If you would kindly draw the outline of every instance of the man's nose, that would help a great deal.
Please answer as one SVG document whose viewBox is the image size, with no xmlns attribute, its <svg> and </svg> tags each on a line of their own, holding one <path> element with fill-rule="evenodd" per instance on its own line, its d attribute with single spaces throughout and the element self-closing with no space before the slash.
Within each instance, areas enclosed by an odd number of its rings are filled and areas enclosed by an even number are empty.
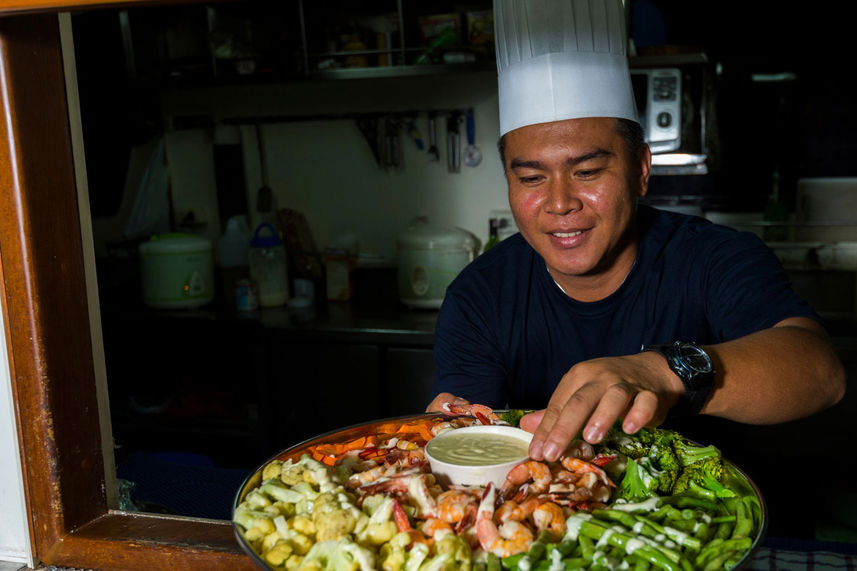
<svg viewBox="0 0 857 571">
<path fill-rule="evenodd" d="M 547 210 L 550 214 L 564 215 L 581 209 L 583 204 L 577 191 L 574 182 L 561 177 L 557 177 L 552 180 L 547 189 L 547 195 L 545 203 Z"/>
</svg>

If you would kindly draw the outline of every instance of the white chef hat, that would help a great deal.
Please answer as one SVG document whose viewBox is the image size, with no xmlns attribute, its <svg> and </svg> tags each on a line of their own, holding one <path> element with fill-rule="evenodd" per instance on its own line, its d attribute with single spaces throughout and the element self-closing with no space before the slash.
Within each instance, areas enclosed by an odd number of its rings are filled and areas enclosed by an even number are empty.
<svg viewBox="0 0 857 571">
<path fill-rule="evenodd" d="M 528 125 L 584 117 L 616 117 L 638 121 L 626 54 L 625 18 L 622 0 L 494 0 L 494 18 L 499 90 L 500 126 L 501 134 Z"/>
</svg>

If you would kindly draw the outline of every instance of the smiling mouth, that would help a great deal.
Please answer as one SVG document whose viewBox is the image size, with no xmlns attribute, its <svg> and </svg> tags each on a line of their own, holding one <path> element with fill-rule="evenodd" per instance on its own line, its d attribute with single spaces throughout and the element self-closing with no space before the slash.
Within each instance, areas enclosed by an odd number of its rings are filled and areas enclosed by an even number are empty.
<svg viewBox="0 0 857 571">
<path fill-rule="evenodd" d="M 577 236 L 582 234 L 583 233 L 582 229 L 581 231 L 569 232 L 552 232 L 551 235 L 552 235 L 559 238 L 568 238 Z"/>
</svg>

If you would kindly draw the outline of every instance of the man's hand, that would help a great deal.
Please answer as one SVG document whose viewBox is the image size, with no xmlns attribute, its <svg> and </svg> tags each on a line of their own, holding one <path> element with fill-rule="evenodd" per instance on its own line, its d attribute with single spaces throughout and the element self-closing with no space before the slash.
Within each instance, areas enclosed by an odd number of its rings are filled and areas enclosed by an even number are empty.
<svg viewBox="0 0 857 571">
<path fill-rule="evenodd" d="M 581 431 L 584 439 L 592 444 L 600 442 L 618 419 L 623 418 L 623 431 L 633 433 L 648 425 L 655 426 L 664 420 L 669 409 L 677 403 L 683 393 L 683 388 L 679 379 L 670 369 L 662 356 L 652 351 L 629 356 L 601 358 L 579 363 L 566 373 L 555 390 L 545 410 L 522 417 L 521 428 L 535 432 L 530 448 L 530 457 L 535 460 L 556 461 Z"/>
<path fill-rule="evenodd" d="M 467 400 L 448 393 L 441 393 L 436 396 L 426 408 L 426 412 L 443 412 L 442 408 L 444 404 L 461 405 L 472 404 Z"/>
</svg>

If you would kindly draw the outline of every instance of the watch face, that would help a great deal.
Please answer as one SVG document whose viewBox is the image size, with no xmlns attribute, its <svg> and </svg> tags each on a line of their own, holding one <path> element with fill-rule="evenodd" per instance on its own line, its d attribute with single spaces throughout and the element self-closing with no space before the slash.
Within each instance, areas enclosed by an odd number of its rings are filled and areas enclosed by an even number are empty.
<svg viewBox="0 0 857 571">
<path fill-rule="evenodd" d="M 681 358 L 694 372 L 703 373 L 708 373 L 713 370 L 713 366 L 709 357 L 703 350 L 693 345 L 686 344 L 681 346 L 680 350 Z"/>
</svg>

